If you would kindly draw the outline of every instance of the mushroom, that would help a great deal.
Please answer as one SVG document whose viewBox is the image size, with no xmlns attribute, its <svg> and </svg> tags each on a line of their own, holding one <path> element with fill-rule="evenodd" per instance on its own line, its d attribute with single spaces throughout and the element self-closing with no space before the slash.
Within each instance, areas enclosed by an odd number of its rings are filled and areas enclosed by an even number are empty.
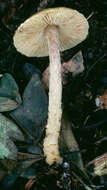
<svg viewBox="0 0 107 190">
<path fill-rule="evenodd" d="M 80 51 L 78 52 L 70 59 L 66 62 L 63 62 L 61 66 L 62 83 L 64 85 L 66 85 L 68 81 L 66 77 L 68 73 L 72 73 L 72 75 L 73 77 L 80 73 L 81 73 L 85 70 L 84 69 L 83 59 L 82 52 Z M 42 82 L 45 89 L 48 89 L 49 87 L 49 65 L 44 71 L 42 75 Z"/>
<path fill-rule="evenodd" d="M 58 139 L 60 131 L 62 111 L 61 106 L 62 89 L 61 72 L 61 67 L 60 52 L 73 47 L 83 41 L 86 37 L 88 33 L 88 29 L 89 27 L 88 23 L 86 19 L 82 14 L 75 10 L 68 8 L 62 7 L 54 8 L 46 9 L 32 16 L 19 26 L 14 36 L 14 44 L 17 50 L 23 54 L 29 57 L 33 57 L 35 56 L 40 57 L 49 55 L 50 63 L 50 68 L 49 91 L 49 102 L 48 115 L 48 119 L 46 127 L 46 136 L 44 140 L 44 154 L 46 157 L 46 162 L 50 165 L 54 163 L 54 162 L 59 163 L 62 161 L 59 151 L 58 143 Z"/>
</svg>

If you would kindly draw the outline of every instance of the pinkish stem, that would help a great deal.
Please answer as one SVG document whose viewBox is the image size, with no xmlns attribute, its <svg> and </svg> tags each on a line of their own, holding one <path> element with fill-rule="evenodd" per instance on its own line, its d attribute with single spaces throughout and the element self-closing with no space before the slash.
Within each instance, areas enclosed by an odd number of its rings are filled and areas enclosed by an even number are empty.
<svg viewBox="0 0 107 190">
<path fill-rule="evenodd" d="M 55 162 L 57 163 L 61 161 L 63 159 L 60 157 L 58 143 L 58 139 L 60 131 L 61 121 L 62 111 L 61 106 L 62 90 L 61 71 L 61 63 L 60 56 L 59 45 L 58 28 L 55 26 L 48 26 L 48 27 L 46 30 L 46 34 L 48 41 L 49 52 L 50 64 L 50 70 L 49 89 L 49 102 L 48 115 L 48 119 L 46 129 L 46 136 L 44 140 L 44 155 L 45 153 L 47 163 L 51 165 L 52 164 Z"/>
</svg>

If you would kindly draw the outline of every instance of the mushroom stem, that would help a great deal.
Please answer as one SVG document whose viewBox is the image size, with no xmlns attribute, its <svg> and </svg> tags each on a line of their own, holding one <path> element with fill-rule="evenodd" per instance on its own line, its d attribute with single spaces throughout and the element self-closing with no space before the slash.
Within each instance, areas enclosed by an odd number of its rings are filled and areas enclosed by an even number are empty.
<svg viewBox="0 0 107 190">
<path fill-rule="evenodd" d="M 58 139 L 60 131 L 61 121 L 62 112 L 61 107 L 62 90 L 61 71 L 61 64 L 59 46 L 59 39 L 58 28 L 55 26 L 48 26 L 46 30 L 46 34 L 48 41 L 49 52 L 50 66 L 50 70 L 49 89 L 49 102 L 48 115 L 48 119 L 46 127 L 46 136 L 44 140 L 44 154 L 46 157 L 46 162 L 50 165 L 54 163 L 54 162 L 58 163 L 62 161 L 62 159 L 60 156 L 58 145 Z"/>
</svg>

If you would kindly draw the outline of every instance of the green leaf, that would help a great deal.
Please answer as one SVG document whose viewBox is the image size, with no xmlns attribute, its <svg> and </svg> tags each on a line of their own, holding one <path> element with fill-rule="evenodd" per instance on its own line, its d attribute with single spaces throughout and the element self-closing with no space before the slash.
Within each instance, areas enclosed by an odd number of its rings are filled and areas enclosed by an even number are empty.
<svg viewBox="0 0 107 190">
<path fill-rule="evenodd" d="M 19 90 L 17 85 L 14 79 L 11 74 L 5 73 L 7 74 L 4 74 L 0 81 L 0 112 L 9 111 L 16 109 L 21 103 L 21 99 L 19 94 Z"/>
<path fill-rule="evenodd" d="M 20 176 L 28 179 L 35 179 L 36 175 L 36 173 L 35 168 L 30 167 L 28 168 L 23 172 L 22 172 Z"/>
<path fill-rule="evenodd" d="M 8 158 L 9 159 L 16 159 L 17 157 L 17 149 L 13 142 L 11 141 L 14 140 L 24 141 L 24 137 L 21 131 L 20 131 L 15 123 L 4 116 L 5 115 L 0 114 L 0 159 Z"/>
<path fill-rule="evenodd" d="M 6 97 L 0 97 L 0 112 L 10 111 L 15 109 L 20 105 L 15 101 Z"/>
<path fill-rule="evenodd" d="M 11 97 L 15 98 L 18 92 L 18 87 L 14 79 L 11 74 L 7 73 L 5 73 L 1 79 L 0 84 L 0 89 L 8 90 L 8 95 L 7 93 L 8 96 L 11 95 Z"/>
<path fill-rule="evenodd" d="M 15 110 L 11 112 L 10 116 L 22 126 L 27 132 L 38 140 L 40 137 L 42 133 L 45 126 L 46 121 L 47 117 L 48 109 L 48 102 L 46 94 L 41 82 L 40 79 L 39 75 L 36 72 L 32 77 L 30 81 L 25 89 L 23 96 L 23 103 L 20 107 Z"/>
</svg>

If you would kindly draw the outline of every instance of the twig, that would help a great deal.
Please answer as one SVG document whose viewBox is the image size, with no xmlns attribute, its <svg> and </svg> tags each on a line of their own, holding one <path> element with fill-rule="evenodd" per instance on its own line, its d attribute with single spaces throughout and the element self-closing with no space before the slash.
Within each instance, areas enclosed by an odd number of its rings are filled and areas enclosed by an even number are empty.
<svg viewBox="0 0 107 190">
<path fill-rule="evenodd" d="M 92 12 L 87 18 L 88 21 L 94 14 L 94 12 Z"/>
<path fill-rule="evenodd" d="M 107 173 L 107 153 L 104 154 L 96 158 L 90 162 L 88 163 L 87 167 L 91 166 L 89 165 L 94 165 L 94 174 L 99 176 L 106 175 Z"/>
</svg>

